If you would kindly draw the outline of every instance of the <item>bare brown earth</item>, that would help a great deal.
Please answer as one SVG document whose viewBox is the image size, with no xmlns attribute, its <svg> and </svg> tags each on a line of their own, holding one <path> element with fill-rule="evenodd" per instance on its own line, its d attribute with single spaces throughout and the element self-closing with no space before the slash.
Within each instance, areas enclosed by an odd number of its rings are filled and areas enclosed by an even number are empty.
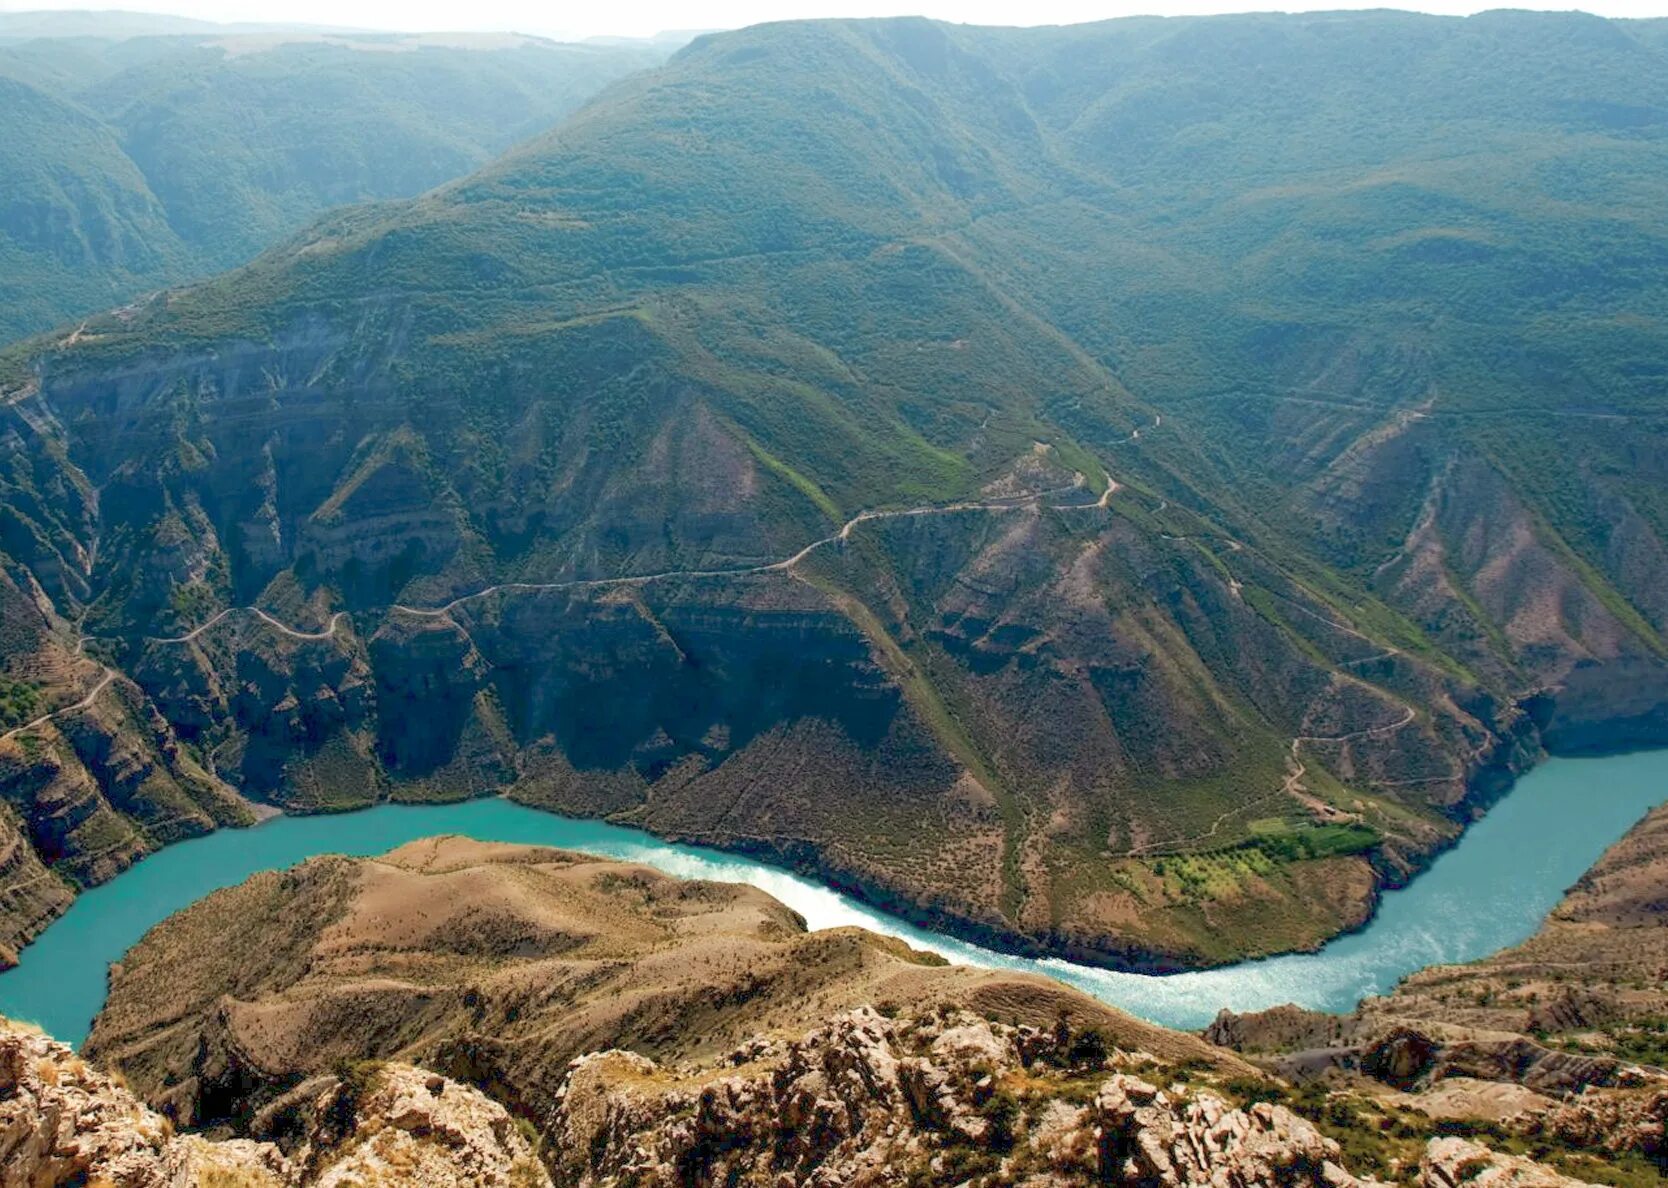
<svg viewBox="0 0 1668 1188">
<path fill-rule="evenodd" d="M 849 928 L 807 933 L 797 916 L 763 892 L 742 885 L 683 882 L 644 868 L 550 850 L 443 838 L 413 843 L 378 860 L 318 859 L 214 894 L 153 930 L 113 971 L 110 997 L 85 1047 L 89 1057 L 124 1074 L 137 1091 L 184 1123 L 203 1124 L 239 1117 L 307 1078 L 367 1058 L 415 1061 L 479 1084 L 520 1111 L 541 1114 L 551 1108 L 568 1059 L 601 1047 L 627 1047 L 663 1060 L 710 1057 L 756 1035 L 796 1034 L 835 1012 L 870 1002 L 905 1006 L 942 1001 L 1017 1020 L 1050 1025 L 1060 1013 L 1103 1027 L 1116 1042 L 1168 1060 L 1247 1070 L 1237 1059 L 1190 1036 L 1143 1023 L 1044 978 L 955 967 L 889 939 Z"/>
</svg>

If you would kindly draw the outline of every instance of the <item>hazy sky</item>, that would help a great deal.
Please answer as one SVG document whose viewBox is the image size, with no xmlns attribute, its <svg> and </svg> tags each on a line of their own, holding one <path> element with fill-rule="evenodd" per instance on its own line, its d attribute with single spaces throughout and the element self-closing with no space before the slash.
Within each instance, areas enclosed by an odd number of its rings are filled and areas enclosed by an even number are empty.
<svg viewBox="0 0 1668 1188">
<path fill-rule="evenodd" d="M 0 11 L 60 8 L 116 7 L 160 11 L 219 21 L 282 21 L 408 30 L 511 30 L 570 38 L 603 34 L 648 35 L 662 30 L 736 27 L 768 20 L 802 17 L 921 14 L 943 19 L 985 24 L 1059 24 L 1146 13 L 1182 14 L 1238 11 L 1402 7 L 1424 11 L 1463 14 L 1491 7 L 1570 9 L 1569 0 L 1514 0 L 1495 4 L 1445 0 L 1393 5 L 1383 0 L 1327 0 L 1317 3 L 1263 4 L 1214 0 L 616 0 L 586 3 L 542 3 L 537 0 L 158 0 L 136 3 L 102 0 L 0 0 Z M 1668 16 L 1668 0 L 1590 0 L 1579 7 L 1611 16 Z"/>
</svg>

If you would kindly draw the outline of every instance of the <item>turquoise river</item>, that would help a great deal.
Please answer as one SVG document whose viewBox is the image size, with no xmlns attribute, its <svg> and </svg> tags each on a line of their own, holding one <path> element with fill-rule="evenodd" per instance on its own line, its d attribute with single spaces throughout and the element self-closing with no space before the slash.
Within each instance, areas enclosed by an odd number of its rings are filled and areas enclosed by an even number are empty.
<svg viewBox="0 0 1668 1188">
<path fill-rule="evenodd" d="M 375 854 L 420 837 L 450 832 L 485 840 L 552 845 L 644 863 L 679 876 L 748 882 L 765 889 L 796 909 L 813 929 L 851 923 L 899 937 L 955 961 L 1047 973 L 1138 1015 L 1172 1026 L 1198 1028 L 1224 1007 L 1242 1011 L 1288 1002 L 1346 1012 L 1363 996 L 1387 991 L 1401 977 L 1425 966 L 1475 959 L 1529 937 L 1568 887 L 1647 810 L 1668 799 L 1668 750 L 1598 758 L 1550 760 L 1519 781 L 1511 793 L 1407 888 L 1387 893 L 1370 925 L 1311 954 L 1291 955 L 1207 971 L 1159 977 L 1105 971 L 1057 960 L 1008 957 L 904 923 L 807 879 L 744 858 L 662 842 L 635 830 L 559 817 L 497 799 L 424 807 L 385 806 L 339 816 L 278 818 L 248 830 L 227 830 L 165 848 L 103 886 L 90 890 L 23 952 L 21 966 L 0 976 L 0 1014 L 36 1022 L 61 1039 L 80 1044 L 104 998 L 107 967 L 161 920 L 217 888 L 235 884 L 257 871 L 288 866 L 320 853 Z"/>
</svg>

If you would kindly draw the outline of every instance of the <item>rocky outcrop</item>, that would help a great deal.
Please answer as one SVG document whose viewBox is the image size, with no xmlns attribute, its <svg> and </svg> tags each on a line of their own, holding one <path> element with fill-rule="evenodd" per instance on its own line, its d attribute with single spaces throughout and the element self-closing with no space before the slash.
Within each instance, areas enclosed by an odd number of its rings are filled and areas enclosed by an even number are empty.
<svg viewBox="0 0 1668 1188">
<path fill-rule="evenodd" d="M 419 1184 L 431 1188 L 549 1188 L 550 1180 L 526 1138 L 503 1107 L 472 1088 L 414 1067 L 395 1065 L 373 1072 L 367 1088 L 351 1096 L 352 1127 L 320 1153 L 310 1153 L 303 1162 L 323 1166 L 304 1181 L 320 1188 L 376 1188 L 381 1185 Z M 319 1112 L 340 1111 L 333 1101 Z M 339 1085 L 332 1092 L 341 1097 L 349 1092 Z"/>
<path fill-rule="evenodd" d="M 1498 1153 L 1481 1144 L 1458 1138 L 1432 1139 L 1420 1166 L 1420 1176 L 1426 1188 L 1594 1188 L 1586 1182 L 1563 1176 L 1527 1158 Z"/>
<path fill-rule="evenodd" d="M 1097 1146 L 1097 1173 L 1101 1182 L 1164 1185 L 1325 1185 L 1329 1188 L 1353 1188 L 1374 1182 L 1356 1179 L 1342 1167 L 1338 1143 L 1321 1135 L 1314 1126 L 1283 1107 L 1260 1102 L 1245 1110 L 1231 1108 L 1219 1096 L 1204 1092 L 1180 1099 L 1138 1078 L 1120 1074 L 1103 1085 L 1092 1104 Z"/>
<path fill-rule="evenodd" d="M 790 1042 L 764 1042 L 736 1050 L 728 1065 L 699 1071 L 665 1069 L 642 1056 L 616 1051 L 586 1055 L 572 1064 L 549 1133 L 558 1176 L 581 1185 L 724 1183 L 739 1185 L 884 1185 L 910 1180 L 947 1184 L 984 1172 L 1033 1186 L 1083 1184 L 1353 1186 L 1365 1184 L 1343 1169 L 1339 1146 L 1285 1108 L 1263 1103 L 1239 1110 L 1211 1092 L 1172 1095 L 1131 1074 L 1105 1075 L 1106 1062 L 1142 1062 L 1146 1057 L 1102 1050 L 1033 1028 L 1003 1026 L 957 1012 L 897 1021 L 860 1008 Z"/>
<path fill-rule="evenodd" d="M 1236 1107 L 1220 1089 L 1153 1084 L 1158 1068 L 1146 1054 L 1096 1048 L 1083 1032 L 1005 1026 L 955 1011 L 892 1019 L 860 1008 L 790 1041 L 760 1039 L 710 1067 L 664 1066 L 637 1054 L 615 1050 L 590 1054 L 572 1062 L 545 1139 L 558 1181 L 594 1188 L 628 1184 L 667 1188 L 689 1184 L 855 1186 L 993 1181 L 1042 1188 L 1103 1184 L 1164 1188 L 1376 1188 L 1378 1181 L 1351 1173 L 1339 1143 L 1290 1108 L 1263 1100 Z M 1496 1155 L 1478 1144 L 1439 1138 L 1426 1146 L 1418 1181 L 1422 1187 L 1568 1188 L 1578 1183 L 1528 1159 Z M 1149 1075 L 1112 1070 L 1142 1066 Z"/>
<path fill-rule="evenodd" d="M 213 1183 L 215 1173 L 251 1188 L 280 1188 L 293 1182 L 292 1166 L 274 1146 L 243 1141 L 222 1144 L 176 1135 L 170 1122 L 135 1099 L 122 1084 L 87 1064 L 68 1048 L 44 1036 L 0 1021 L 0 1183 L 7 1188 L 53 1188 L 62 1185 L 106 1182 L 136 1188 Z"/>
<path fill-rule="evenodd" d="M 308 1118 L 306 1130 L 287 1134 L 287 1145 L 239 1138 L 218 1140 L 176 1133 L 172 1122 L 138 1101 L 121 1082 L 95 1069 L 64 1045 L 0 1019 L 0 1185 L 4 1188 L 55 1188 L 86 1184 L 109 1184 L 127 1188 L 363 1188 L 412 1184 L 435 1188 L 548 1188 L 550 1181 L 526 1139 L 502 1106 L 469 1087 L 409 1066 L 394 1065 L 367 1071 L 357 1087 L 329 1078 L 295 1114 Z"/>
<path fill-rule="evenodd" d="M 113 1078 L 39 1033 L 0 1020 L 0 1188 L 62 1188 L 103 1182 L 127 1188 L 548 1188 L 554 1183 L 581 1188 L 676 1188 L 717 1183 L 743 1188 L 884 1188 L 901 1184 L 1011 1183 L 1033 1188 L 1121 1185 L 1140 1188 L 1381 1188 L 1377 1181 L 1351 1174 L 1338 1143 L 1293 1110 L 1261 1100 L 1236 1107 L 1220 1089 L 1153 1083 L 1166 1070 L 1148 1053 L 1117 1048 L 1092 1026 L 1006 1026 L 950 1006 L 890 1016 L 865 1007 L 842 1013 L 796 1038 L 759 1035 L 715 1059 L 673 1065 L 617 1048 L 588 1053 L 565 1065 L 551 1111 L 519 1121 L 481 1090 L 412 1065 L 369 1063 L 306 1079 L 245 1118 L 240 1138 L 182 1134 Z M 1476 1143 L 1445 1137 L 1425 1146 L 1419 1188 L 1578 1188 L 1579 1183 L 1527 1159 L 1498 1154 Z"/>
<path fill-rule="evenodd" d="M 1662 1165 L 1668 1164 L 1668 1091 L 1657 1086 L 1632 1093 L 1609 1093 L 1587 1090 L 1548 1109 L 1527 1112 L 1511 1120 L 1512 1127 L 1525 1135 L 1550 1137 L 1574 1147 L 1617 1154 L 1637 1153 Z"/>
</svg>

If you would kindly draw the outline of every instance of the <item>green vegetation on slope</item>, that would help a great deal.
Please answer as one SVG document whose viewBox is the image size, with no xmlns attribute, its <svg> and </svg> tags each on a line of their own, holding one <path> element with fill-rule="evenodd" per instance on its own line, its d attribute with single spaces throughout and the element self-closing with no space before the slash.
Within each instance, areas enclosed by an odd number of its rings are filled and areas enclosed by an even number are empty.
<svg viewBox="0 0 1668 1188">
<path fill-rule="evenodd" d="M 1652 30 L 1575 14 L 1493 13 L 1467 19 L 1367 13 L 1121 21 L 1069 29 L 989 30 L 912 20 L 784 23 L 702 38 L 484 169 L 419 197 L 333 212 L 243 267 L 6 356 L 17 425 L 1 548 L 89 631 L 123 639 L 159 712 L 261 796 L 306 806 L 511 788 L 528 800 L 812 862 L 940 920 L 1114 959 L 1198 962 L 1313 942 L 1360 921 L 1380 880 L 1421 863 L 1541 741 L 1586 748 L 1668 738 L 1668 511 L 1662 391 L 1668 240 L 1668 55 Z M 153 642 L 206 620 L 218 603 L 354 613 L 355 633 L 306 647 L 235 624 L 193 654 Z M 341 47 L 302 46 L 238 76 L 258 96 L 267 68 L 328 75 Z M 105 75 L 137 110 L 174 94 Z M 196 46 L 180 80 L 234 68 Z M 843 523 L 874 508 L 927 513 Z"/>
<path fill-rule="evenodd" d="M 0 99 L 8 116 L 0 135 L 0 165 L 8 175 L 0 222 L 0 341 L 108 308 L 147 290 L 242 263 L 332 206 L 415 194 L 473 170 L 517 141 L 549 127 L 607 84 L 660 58 L 649 48 L 563 45 L 525 37 L 320 36 L 301 33 L 203 33 L 118 39 L 84 36 L 23 40 L 0 47 Z"/>
</svg>

